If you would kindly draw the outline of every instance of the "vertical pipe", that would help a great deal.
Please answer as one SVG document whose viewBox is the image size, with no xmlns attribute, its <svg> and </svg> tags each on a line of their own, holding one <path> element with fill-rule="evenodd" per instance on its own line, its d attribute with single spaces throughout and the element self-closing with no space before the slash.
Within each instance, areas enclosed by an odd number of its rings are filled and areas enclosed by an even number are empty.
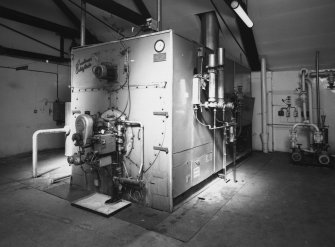
<svg viewBox="0 0 335 247">
<path fill-rule="evenodd" d="M 80 42 L 81 46 L 84 46 L 86 42 L 85 41 L 86 22 L 86 4 L 85 0 L 81 0 L 81 28 L 80 33 L 81 37 Z"/>
<path fill-rule="evenodd" d="M 218 104 L 220 105 L 224 105 L 224 49 L 220 47 L 219 49 L 218 47 L 218 52 L 217 57 L 218 55 L 217 70 L 218 75 L 217 92 Z"/>
<path fill-rule="evenodd" d="M 314 123 L 313 118 L 313 97 L 312 84 L 310 80 L 308 79 L 305 80 L 307 85 L 308 91 L 308 101 L 309 117 L 309 121 L 312 125 Z"/>
<path fill-rule="evenodd" d="M 158 27 L 158 31 L 162 31 L 162 0 L 157 0 L 157 17 Z"/>
<path fill-rule="evenodd" d="M 317 126 L 320 127 L 320 96 L 319 79 L 319 51 L 317 51 L 316 54 L 316 93 L 317 109 Z"/>
<path fill-rule="evenodd" d="M 262 132 L 261 137 L 263 146 L 262 148 L 264 153 L 268 153 L 268 140 L 267 121 L 267 103 L 266 96 L 267 98 L 266 82 L 266 61 L 264 57 L 261 60 L 261 87 L 262 95 L 261 99 L 262 117 Z"/>
<path fill-rule="evenodd" d="M 201 43 L 208 48 L 215 52 L 218 46 L 219 40 L 219 28 L 218 21 L 216 15 L 214 11 L 210 12 L 208 12 L 200 15 L 201 23 Z"/>
<path fill-rule="evenodd" d="M 301 80 L 302 96 L 301 94 L 303 107 L 304 122 L 309 122 L 307 116 L 306 99 L 306 82 L 305 78 L 306 74 L 306 70 L 304 68 L 301 72 Z"/>
<path fill-rule="evenodd" d="M 213 166 L 213 172 L 216 172 L 216 115 L 217 109 L 215 108 L 212 110 L 214 111 L 214 115 L 213 120 L 214 120 L 213 127 L 214 125 L 213 130 L 213 161 L 214 159 Z"/>
<path fill-rule="evenodd" d="M 215 54 L 209 54 L 208 72 L 209 74 L 209 83 L 208 100 L 210 102 L 215 102 L 216 100 L 216 58 Z"/>
</svg>

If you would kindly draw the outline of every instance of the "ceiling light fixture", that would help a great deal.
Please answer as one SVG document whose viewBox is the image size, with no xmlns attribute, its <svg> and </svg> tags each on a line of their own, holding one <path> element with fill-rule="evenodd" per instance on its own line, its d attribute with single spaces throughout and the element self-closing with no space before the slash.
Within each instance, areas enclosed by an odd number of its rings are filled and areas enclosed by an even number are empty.
<svg viewBox="0 0 335 247">
<path fill-rule="evenodd" d="M 246 25 L 247 26 L 250 28 L 253 26 L 253 23 L 249 17 L 241 6 L 238 1 L 235 0 L 231 2 L 231 6 L 232 8 L 236 13 L 243 21 Z"/>
</svg>

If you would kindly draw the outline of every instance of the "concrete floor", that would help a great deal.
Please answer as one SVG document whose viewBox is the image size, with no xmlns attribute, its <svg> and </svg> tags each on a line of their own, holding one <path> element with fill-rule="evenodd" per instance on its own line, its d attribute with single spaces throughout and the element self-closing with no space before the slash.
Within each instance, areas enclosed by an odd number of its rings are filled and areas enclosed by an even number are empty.
<svg viewBox="0 0 335 247">
<path fill-rule="evenodd" d="M 64 168 L 56 169 L 60 163 L 67 164 L 59 151 L 42 153 L 39 172 L 44 175 L 37 179 L 31 179 L 31 157 L 18 157 L 0 160 L 0 246 L 81 246 L 203 246 L 335 246 L 335 176 L 334 169 L 296 166 L 289 163 L 288 154 L 282 153 L 264 154 L 256 152 L 238 166 L 238 183 L 231 182 L 225 184 L 223 180 L 216 179 L 199 192 L 177 208 L 172 214 L 162 213 L 160 217 L 150 221 L 150 217 L 158 214 L 144 213 L 142 207 L 141 220 L 152 224 L 137 224 L 123 216 L 106 218 L 84 210 L 73 207 L 68 201 L 45 192 L 44 190 L 50 187 L 50 177 L 68 172 L 69 168 L 65 164 Z"/>
</svg>

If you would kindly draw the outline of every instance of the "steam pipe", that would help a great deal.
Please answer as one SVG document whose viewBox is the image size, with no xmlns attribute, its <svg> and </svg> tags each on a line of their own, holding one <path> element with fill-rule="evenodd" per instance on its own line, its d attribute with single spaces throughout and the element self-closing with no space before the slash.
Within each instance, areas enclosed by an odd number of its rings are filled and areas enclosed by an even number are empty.
<svg viewBox="0 0 335 247">
<path fill-rule="evenodd" d="M 70 134 L 70 127 L 68 126 L 64 126 L 63 128 L 51 129 L 47 129 L 39 130 L 35 131 L 32 137 L 32 146 L 33 158 L 32 162 L 33 178 L 35 178 L 37 177 L 37 173 L 38 149 L 38 135 L 41 134 L 61 133 L 63 133 Z"/>
<path fill-rule="evenodd" d="M 215 54 L 209 54 L 208 72 L 209 74 L 209 83 L 208 100 L 210 102 L 216 102 L 216 61 L 215 57 L 216 58 Z"/>
<path fill-rule="evenodd" d="M 218 46 L 219 40 L 219 28 L 218 21 L 216 15 L 214 11 L 210 12 L 208 12 L 201 15 L 200 14 L 201 22 L 201 41 L 203 45 L 215 52 Z"/>
<path fill-rule="evenodd" d="M 81 20 L 80 41 L 81 46 L 84 46 L 86 42 L 85 41 L 86 35 L 85 31 L 86 33 L 86 2 L 85 0 L 81 0 Z"/>
<path fill-rule="evenodd" d="M 223 106 L 224 104 L 224 49 L 220 47 L 219 49 L 218 47 L 218 52 L 217 57 L 218 55 L 217 68 L 218 77 L 217 84 L 217 92 L 218 92 L 217 96 L 218 100 L 218 104 Z"/>
<path fill-rule="evenodd" d="M 319 51 L 317 51 L 316 54 L 316 93 L 317 109 L 317 126 L 320 126 L 320 96 L 319 79 Z"/>
<path fill-rule="evenodd" d="M 162 31 L 162 0 L 157 0 L 157 19 L 158 27 L 158 31 Z"/>
<path fill-rule="evenodd" d="M 309 122 L 307 117 L 306 100 L 306 79 L 305 81 L 306 75 L 306 69 L 302 69 L 301 72 L 301 84 L 302 90 L 301 94 L 302 93 L 301 97 L 302 97 L 303 110 L 304 122 Z"/>
<path fill-rule="evenodd" d="M 261 60 L 261 87 L 262 95 L 261 99 L 262 111 L 262 132 L 261 137 L 263 146 L 262 148 L 264 153 L 268 153 L 268 141 L 267 122 L 267 111 L 266 88 L 266 61 L 264 57 Z"/>
<path fill-rule="evenodd" d="M 312 125 L 314 123 L 313 118 L 313 98 L 312 83 L 309 79 L 305 79 L 306 84 L 308 89 L 308 100 L 309 116 L 309 121 Z"/>
<path fill-rule="evenodd" d="M 144 127 L 142 123 L 141 122 L 133 121 L 124 121 L 122 122 L 128 125 L 139 125 L 141 129 L 141 158 L 139 171 L 138 176 L 138 180 L 141 179 L 144 163 Z"/>
</svg>

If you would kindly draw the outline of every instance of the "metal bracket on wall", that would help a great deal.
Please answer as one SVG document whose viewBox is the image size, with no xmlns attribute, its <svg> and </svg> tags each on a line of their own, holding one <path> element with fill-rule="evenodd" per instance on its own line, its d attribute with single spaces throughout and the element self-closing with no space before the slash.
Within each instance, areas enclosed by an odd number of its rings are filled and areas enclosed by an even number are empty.
<svg viewBox="0 0 335 247">
<path fill-rule="evenodd" d="M 166 152 L 164 153 L 168 154 L 168 148 L 159 146 L 154 146 L 153 149 L 156 150 Z"/>
<path fill-rule="evenodd" d="M 161 112 L 153 112 L 153 115 L 158 116 L 165 116 L 167 119 L 169 116 L 168 112 L 163 111 Z"/>
</svg>

